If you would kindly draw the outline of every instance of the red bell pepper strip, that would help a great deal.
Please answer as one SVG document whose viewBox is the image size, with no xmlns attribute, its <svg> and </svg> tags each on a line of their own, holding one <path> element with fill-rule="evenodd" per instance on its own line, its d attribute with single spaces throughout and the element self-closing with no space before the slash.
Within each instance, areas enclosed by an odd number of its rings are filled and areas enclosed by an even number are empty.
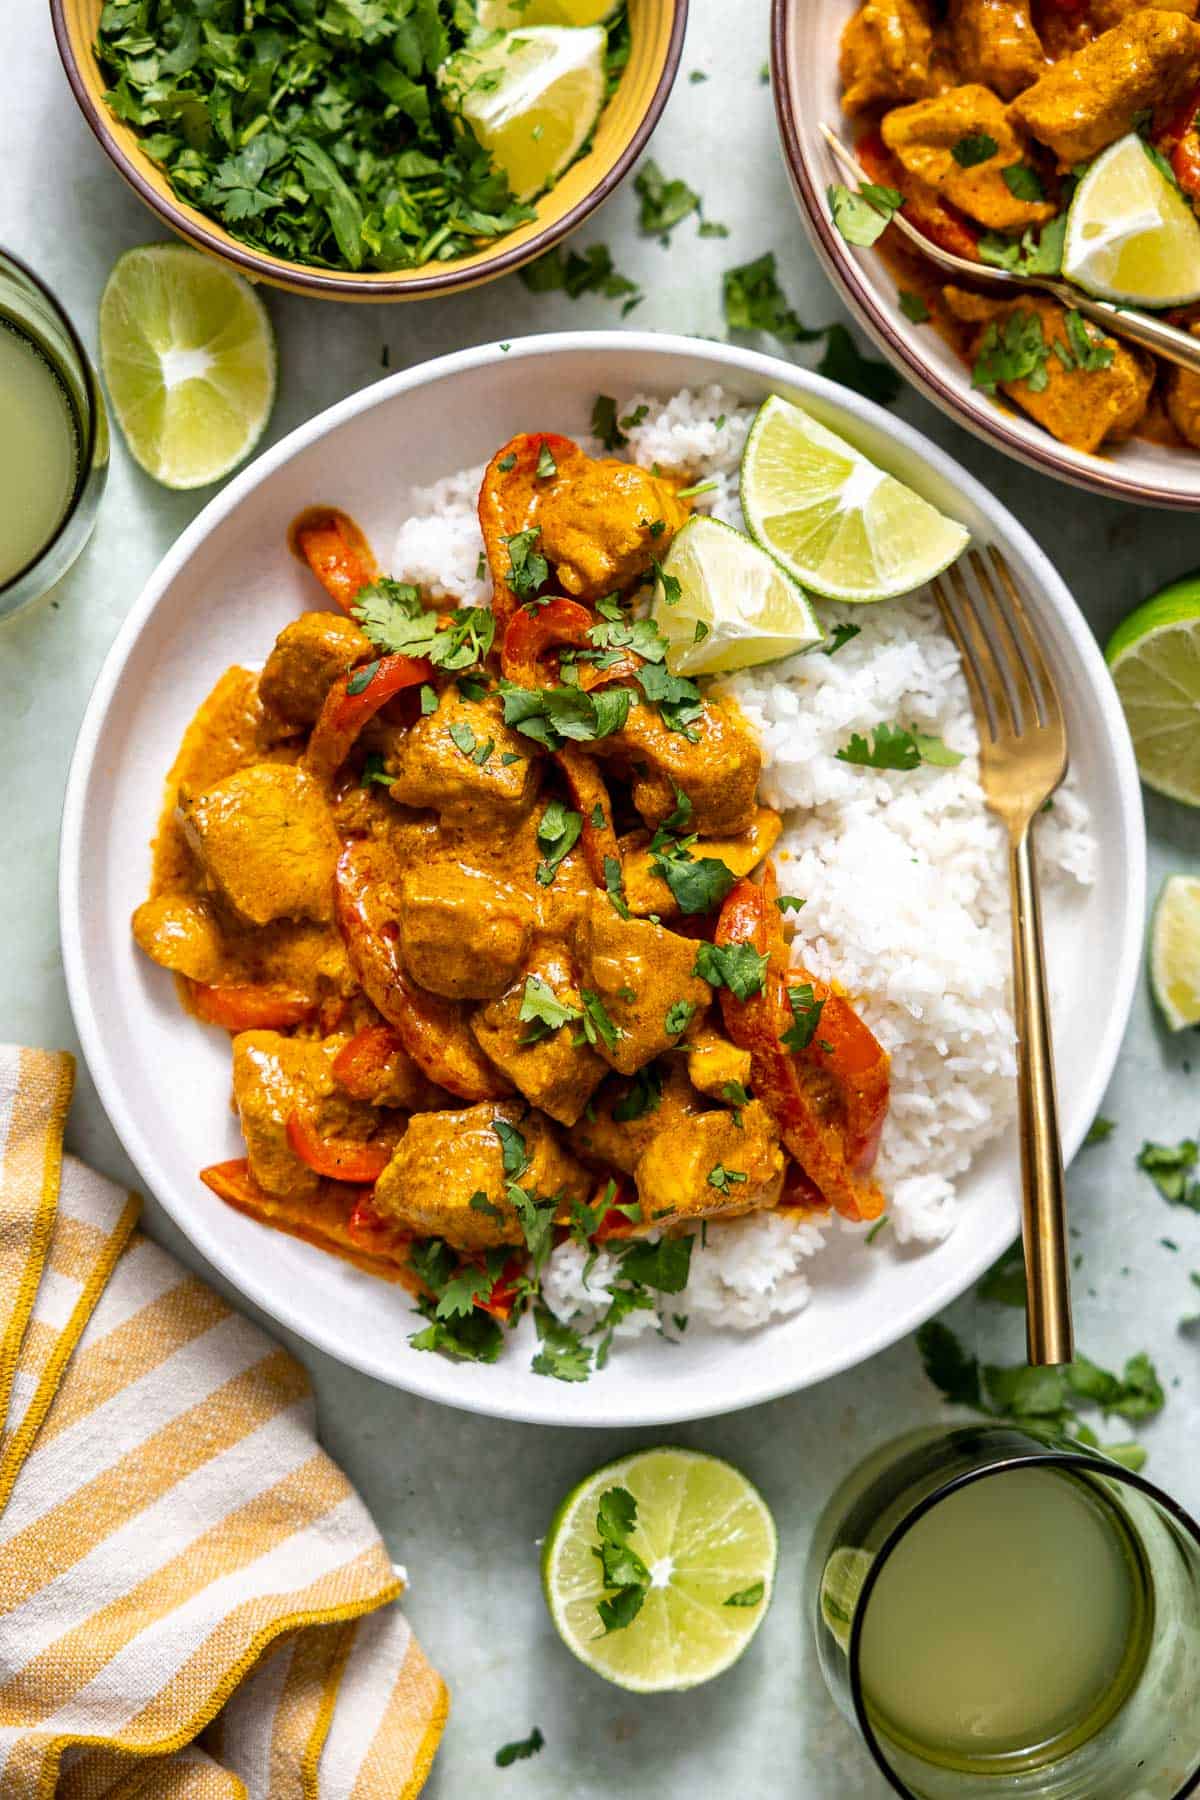
<svg viewBox="0 0 1200 1800">
<path fill-rule="evenodd" d="M 406 1055 L 398 1033 L 388 1026 L 368 1025 L 359 1030 L 339 1051 L 331 1067 L 333 1077 L 340 1087 L 354 1098 L 372 1102 L 388 1078 L 391 1065 L 397 1057 Z"/>
<path fill-rule="evenodd" d="M 289 1145 L 297 1157 L 317 1174 L 330 1179 L 365 1186 L 373 1185 L 390 1163 L 394 1149 L 394 1142 L 360 1142 L 322 1138 L 306 1115 L 294 1109 L 286 1120 L 286 1132 Z"/>
<path fill-rule="evenodd" d="M 329 779 L 340 767 L 364 725 L 396 694 L 433 678 L 433 666 L 427 658 L 393 654 L 360 666 L 334 682 L 324 701 L 304 755 L 304 766 L 320 779 Z"/>
<path fill-rule="evenodd" d="M 467 1026 L 467 1009 L 460 1003 L 436 997 L 412 982 L 401 962 L 396 942 L 395 897 L 388 887 L 389 871 L 378 846 L 367 839 L 348 843 L 339 858 L 335 883 L 335 913 L 354 973 L 372 1003 L 395 1030 L 406 1053 L 429 1079 L 469 1102 L 503 1097 L 513 1090 L 483 1054 Z"/>
<path fill-rule="evenodd" d="M 378 566 L 368 543 L 360 530 L 347 515 L 335 509 L 312 511 L 293 530 L 293 542 L 328 594 L 345 612 L 352 613 L 353 603 L 362 589 L 379 578 Z"/>
<path fill-rule="evenodd" d="M 613 823 L 611 798 L 603 778 L 592 759 L 573 745 L 564 745 L 554 754 L 565 779 L 572 802 L 582 817 L 580 840 L 589 872 L 599 888 L 619 893 L 623 891 L 623 873 L 622 854 Z"/>
<path fill-rule="evenodd" d="M 880 1190 L 855 1171 L 837 1120 L 825 1117 L 796 1060 L 781 1040 L 793 1021 L 783 966 L 785 949 L 780 931 L 771 917 L 773 880 L 761 887 L 744 878 L 734 885 L 721 908 L 714 940 L 721 946 L 744 941 L 770 957 L 761 990 L 746 1000 L 739 1000 L 727 987 L 719 990 L 725 1027 L 733 1042 L 751 1054 L 751 1083 L 755 1094 L 768 1107 L 787 1149 L 826 1200 L 842 1215 L 853 1220 L 873 1219 L 882 1212 L 884 1203 Z"/>
<path fill-rule="evenodd" d="M 796 1054 L 809 1068 L 833 1076 L 839 1084 L 845 1112 L 845 1138 L 847 1155 L 854 1172 L 866 1174 L 874 1164 L 888 1107 L 890 1086 L 890 1060 L 874 1035 L 847 1000 L 802 968 L 792 967 L 787 980 L 790 989 L 808 983 L 821 1006 L 820 1019 L 812 1043 Z"/>
<path fill-rule="evenodd" d="M 978 234 L 958 210 L 931 194 L 907 194 L 901 210 L 904 216 L 920 233 L 945 250 L 969 260 L 979 261 Z M 857 157 L 872 182 L 905 193 L 905 170 L 876 130 L 862 137 L 855 146 Z"/>
<path fill-rule="evenodd" d="M 554 598 L 531 613 L 520 605 L 512 615 L 505 630 L 501 653 L 502 672 L 507 679 L 527 689 L 545 685 L 546 678 L 538 663 L 554 647 L 592 648 L 587 632 L 595 622 L 595 615 L 586 607 L 568 598 Z"/>
<path fill-rule="evenodd" d="M 475 1306 L 505 1324 L 511 1316 L 519 1289 L 519 1283 L 525 1269 L 521 1255 L 514 1254 L 505 1263 L 487 1295 L 477 1295 L 474 1302 Z"/>
<path fill-rule="evenodd" d="M 1175 111 L 1155 138 L 1156 147 L 1167 156 L 1181 189 L 1189 198 L 1200 199 L 1200 136 L 1197 132 L 1197 115 L 1200 110 L 1200 87 L 1196 87 Z"/>
<path fill-rule="evenodd" d="M 307 1021 L 317 1009 L 317 1003 L 305 993 L 272 984 L 238 984 L 226 986 L 211 985 L 189 980 L 187 984 L 192 1012 L 203 1021 L 235 1033 L 253 1029 L 286 1030 Z"/>
</svg>

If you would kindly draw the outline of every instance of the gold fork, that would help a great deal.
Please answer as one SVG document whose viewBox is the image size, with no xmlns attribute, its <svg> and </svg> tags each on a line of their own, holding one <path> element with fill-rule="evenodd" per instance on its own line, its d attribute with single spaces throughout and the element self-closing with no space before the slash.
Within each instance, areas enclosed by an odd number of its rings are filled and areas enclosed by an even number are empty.
<svg viewBox="0 0 1200 1800">
<path fill-rule="evenodd" d="M 986 556 L 974 549 L 961 561 L 932 582 L 948 628 L 960 652 L 979 734 L 981 777 L 986 801 L 1008 832 L 1012 915 L 1014 1009 L 1018 1056 L 1018 1095 L 1023 1197 L 1023 1236 L 1027 1286 L 1027 1339 L 1030 1364 L 1061 1364 L 1074 1359 L 1063 1174 L 1038 889 L 1030 827 L 1066 774 L 1068 758 L 1063 713 L 1054 682 L 1010 570 L 1001 552 L 992 546 Z"/>
</svg>

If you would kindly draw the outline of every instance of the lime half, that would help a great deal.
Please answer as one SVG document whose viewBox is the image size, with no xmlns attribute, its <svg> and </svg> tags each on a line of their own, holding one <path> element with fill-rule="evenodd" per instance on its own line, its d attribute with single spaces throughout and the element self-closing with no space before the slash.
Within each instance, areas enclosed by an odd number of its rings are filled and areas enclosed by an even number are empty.
<svg viewBox="0 0 1200 1800">
<path fill-rule="evenodd" d="M 572 28 L 541 26 L 511 31 L 477 49 L 464 49 L 449 60 L 438 74 L 449 105 L 456 108 L 505 174 L 517 201 L 529 201 L 547 188 L 574 160 L 591 134 L 604 104 L 606 34 L 602 27 Z"/>
<path fill-rule="evenodd" d="M 1186 199 L 1150 155 L 1142 138 L 1131 132 L 1100 155 L 1081 180 L 1069 207 L 1062 265 L 1063 276 L 1093 295 L 1119 303 L 1160 307 L 1186 304 L 1200 297 L 1200 224 Z"/>
<path fill-rule="evenodd" d="M 1176 1031 L 1200 1024 L 1200 876 L 1176 875 L 1166 879 L 1155 909 L 1150 940 L 1150 977 L 1152 990 L 1169 1028 Z"/>
<path fill-rule="evenodd" d="M 653 608 L 655 621 L 669 645 L 666 660 L 671 673 L 686 675 L 726 673 L 785 657 L 821 641 L 824 635 L 802 589 L 777 562 L 742 533 L 715 519 L 699 516 L 688 521 L 674 539 L 662 566 L 664 578 L 657 580 Z M 672 581 L 678 582 L 678 599 L 668 604 L 667 594 L 674 592 Z"/>
<path fill-rule="evenodd" d="M 1151 788 L 1191 805 L 1200 805 L 1200 573 L 1178 581 L 1143 603 L 1120 624 L 1104 650 L 1128 723 L 1141 776 Z"/>
<path fill-rule="evenodd" d="M 763 1499 L 745 1476 L 726 1462 L 697 1452 L 665 1447 L 640 1452 L 599 1469 L 566 1496 L 551 1525 L 541 1559 L 544 1591 L 553 1622 L 567 1647 L 592 1670 L 625 1689 L 638 1692 L 683 1690 L 718 1676 L 743 1654 L 770 1604 L 777 1550 L 775 1526 Z M 632 1623 L 606 1633 L 597 1608 L 607 1591 L 599 1557 L 597 1516 L 602 1496 L 612 1489 L 624 1489 L 636 1501 L 636 1520 L 627 1542 L 649 1571 L 650 1587 Z"/>
<path fill-rule="evenodd" d="M 207 256 L 177 244 L 153 244 L 129 250 L 115 264 L 100 301 L 100 358 L 112 405 L 132 455 L 145 471 L 168 487 L 187 490 L 220 480 L 254 449 L 268 421 L 276 392 L 276 350 L 270 320 L 262 303 L 246 281 Z"/>
<path fill-rule="evenodd" d="M 621 0 L 477 0 L 476 15 L 479 25 L 486 30 L 507 30 L 533 26 L 585 27 L 605 22 L 616 12 Z"/>
<path fill-rule="evenodd" d="M 957 558 L 969 541 L 969 533 L 798 407 L 774 395 L 762 405 L 750 431 L 741 466 L 741 501 L 751 535 L 805 586 L 832 600 L 864 602 L 895 597 L 920 587 Z"/>
</svg>

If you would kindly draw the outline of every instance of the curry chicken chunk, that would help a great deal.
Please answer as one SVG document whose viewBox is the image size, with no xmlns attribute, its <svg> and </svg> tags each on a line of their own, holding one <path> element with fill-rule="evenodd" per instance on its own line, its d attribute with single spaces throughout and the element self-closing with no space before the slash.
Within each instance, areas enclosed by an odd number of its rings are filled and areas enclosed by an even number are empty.
<svg viewBox="0 0 1200 1800">
<path fill-rule="evenodd" d="M 750 922 L 744 891 L 764 895 L 780 817 L 758 800 L 761 750 L 734 703 L 676 681 L 662 704 L 665 644 L 643 619 L 650 567 L 689 512 L 677 481 L 616 461 L 595 461 L 564 437 L 524 433 L 492 458 L 480 497 L 480 523 L 493 573 L 493 608 L 435 606 L 379 573 L 369 546 L 346 516 L 324 509 L 299 524 L 294 541 L 340 611 L 311 611 L 283 628 L 260 673 L 231 669 L 197 713 L 176 761 L 155 848 L 152 891 L 132 920 L 138 946 L 175 979 L 196 1020 L 231 1034 L 234 1106 L 246 1154 L 202 1171 L 202 1180 L 231 1205 L 410 1286 L 433 1315 L 451 1278 L 472 1305 L 504 1318 L 530 1294 L 551 1247 L 569 1234 L 589 1245 L 675 1232 L 783 1204 L 871 1218 L 882 1205 L 863 1148 L 887 1106 L 887 1058 L 862 1024 L 844 1068 L 836 1020 L 818 1073 L 783 1041 L 792 1019 L 781 972 L 791 961 L 777 908 Z"/>
<path fill-rule="evenodd" d="M 903 217 L 920 235 L 964 261 L 1049 276 L 1060 266 L 1067 211 L 1077 180 L 1095 157 L 1134 132 L 1200 212 L 1200 0 L 866 0 L 845 24 L 841 44 L 842 105 L 858 127 L 857 152 L 870 180 L 903 195 Z M 893 228 L 883 232 L 878 247 L 903 292 L 916 295 L 932 328 L 948 338 L 971 369 L 974 386 L 1025 413 L 1057 440 L 1089 455 L 1101 454 L 1136 434 L 1161 443 L 1200 446 L 1191 375 L 1104 334 L 1074 309 L 1032 289 L 998 302 L 995 287 L 943 282 L 936 267 Z M 1171 322 L 1193 329 L 1198 308 L 1174 310 Z"/>
</svg>

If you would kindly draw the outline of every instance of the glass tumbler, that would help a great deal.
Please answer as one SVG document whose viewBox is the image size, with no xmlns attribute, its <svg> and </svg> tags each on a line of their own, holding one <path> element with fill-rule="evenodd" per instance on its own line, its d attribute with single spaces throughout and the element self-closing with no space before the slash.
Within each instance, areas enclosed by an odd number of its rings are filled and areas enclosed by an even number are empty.
<svg viewBox="0 0 1200 1800">
<path fill-rule="evenodd" d="M 44 531 L 26 541 L 20 534 L 29 520 L 4 516 L 4 494 L 0 498 L 0 621 L 41 596 L 63 576 L 82 550 L 93 528 L 108 471 L 109 437 L 107 418 L 99 383 L 72 323 L 47 286 L 21 260 L 0 248 L 0 331 L 24 341 L 20 352 L 11 346 L 0 370 L 0 432 L 10 434 L 0 451 L 15 459 L 12 467 L 38 484 L 61 484 L 63 499 L 48 512 Z M 74 450 L 48 435 L 42 440 L 32 428 L 41 410 L 32 401 L 53 407 L 56 400 L 65 414 L 63 439 L 73 432 Z M 73 467 L 41 467 L 39 458 L 49 459 L 53 449 L 55 462 L 73 456 Z M 38 363 L 49 366 L 46 380 L 38 376 Z M 44 487 L 36 488 L 39 500 L 44 498 Z"/>
<path fill-rule="evenodd" d="M 1177 1800 L 1200 1791 L 1200 1527 L 1176 1502 L 1136 1473 L 1069 1440 L 1022 1427 L 988 1424 L 949 1430 L 935 1428 L 914 1432 L 883 1447 L 853 1472 L 831 1499 L 817 1527 L 810 1553 L 805 1589 L 825 1679 L 840 1710 L 860 1731 L 890 1787 L 909 1800 Z M 906 1725 L 887 1717 L 864 1683 L 864 1632 L 881 1577 L 916 1525 L 933 1517 L 949 1498 L 977 1481 L 1000 1482 L 1020 1470 L 1059 1471 L 1079 1485 L 1073 1491 L 1098 1510 L 1119 1537 L 1138 1596 L 1138 1630 L 1125 1633 L 1109 1704 L 1048 1741 L 1043 1750 L 972 1753 L 958 1744 L 921 1742 Z M 874 1653 L 878 1657 L 883 1618 L 888 1615 L 887 1654 L 904 1657 L 903 1633 L 886 1603 L 878 1609 Z M 927 1644 L 938 1619 L 927 1614 L 913 1625 Z"/>
</svg>

